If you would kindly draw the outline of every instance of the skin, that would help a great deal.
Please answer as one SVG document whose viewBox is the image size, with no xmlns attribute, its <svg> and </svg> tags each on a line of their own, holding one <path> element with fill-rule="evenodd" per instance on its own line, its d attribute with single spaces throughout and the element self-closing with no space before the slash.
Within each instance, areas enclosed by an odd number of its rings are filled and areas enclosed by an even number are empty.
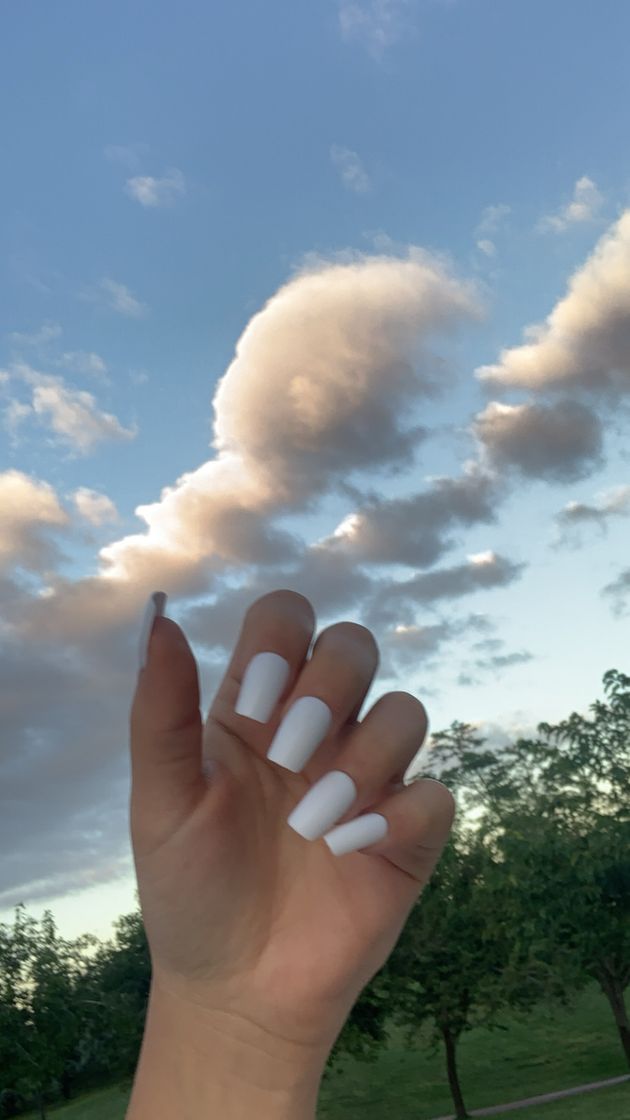
<svg viewBox="0 0 630 1120">
<path fill-rule="evenodd" d="M 152 985 L 144 1040 L 127 1119 L 206 1116 L 245 1117 L 254 1106 L 261 1117 L 295 1120 L 315 1116 L 318 1086 L 331 1048 L 360 992 L 386 961 L 447 840 L 454 814 L 453 797 L 441 783 L 423 778 L 405 786 L 402 779 L 426 737 L 428 719 L 421 701 L 407 692 L 388 692 L 358 721 L 358 715 L 378 667 L 378 647 L 370 630 L 351 622 L 339 622 L 320 632 L 312 648 L 316 613 L 306 597 L 284 588 L 257 599 L 245 614 L 234 652 L 204 724 L 201 713 L 197 664 L 182 630 L 169 618 L 155 619 L 146 666 L 139 674 L 130 716 L 132 780 L 130 826 L 141 907 L 152 960 Z M 367 849 L 337 858 L 322 839 L 308 842 L 286 825 L 288 815 L 314 782 L 330 769 L 342 769 L 354 779 L 360 795 L 338 824 L 367 811 L 380 811 L 388 820 L 388 835 Z M 266 760 L 266 752 L 286 710 L 301 695 L 319 696 L 333 711 L 331 730 L 303 771 L 297 774 Z M 264 724 L 233 713 L 241 681 L 251 657 L 269 649 L 290 663 L 290 678 L 270 720 Z M 213 759 L 215 773 L 204 775 L 202 759 Z"/>
</svg>

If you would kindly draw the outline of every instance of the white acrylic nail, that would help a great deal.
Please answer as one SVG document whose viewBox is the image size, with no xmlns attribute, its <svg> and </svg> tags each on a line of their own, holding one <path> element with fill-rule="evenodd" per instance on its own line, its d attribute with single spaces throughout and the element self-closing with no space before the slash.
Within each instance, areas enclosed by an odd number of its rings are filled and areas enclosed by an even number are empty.
<svg viewBox="0 0 630 1120">
<path fill-rule="evenodd" d="M 296 700 L 287 713 L 278 728 L 267 753 L 268 759 L 296 773 L 302 770 L 326 735 L 332 721 L 332 710 L 318 697 L 304 696 Z"/>
<path fill-rule="evenodd" d="M 234 711 L 238 714 L 263 723 L 268 721 L 284 689 L 290 670 L 288 661 L 274 652 L 261 652 L 254 656 L 246 668 Z"/>
<path fill-rule="evenodd" d="M 343 771 L 329 771 L 314 784 L 293 810 L 286 823 L 307 840 L 316 840 L 325 834 L 336 821 L 346 813 L 357 796 L 357 788 L 352 778 Z"/>
<path fill-rule="evenodd" d="M 147 661 L 148 649 L 154 621 L 157 616 L 163 616 L 167 599 L 167 594 L 158 590 L 150 596 L 146 608 L 142 625 L 139 643 L 139 670 L 144 669 Z"/>
<path fill-rule="evenodd" d="M 376 813 L 367 813 L 334 828 L 323 837 L 333 854 L 337 856 L 341 856 L 367 847 L 384 838 L 388 831 L 388 822 L 382 814 Z"/>
</svg>

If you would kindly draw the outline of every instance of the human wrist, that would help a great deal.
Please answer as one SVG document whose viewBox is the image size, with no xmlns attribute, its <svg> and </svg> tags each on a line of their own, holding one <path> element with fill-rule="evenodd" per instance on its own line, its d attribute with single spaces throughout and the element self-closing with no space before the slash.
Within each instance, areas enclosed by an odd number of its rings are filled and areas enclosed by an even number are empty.
<svg viewBox="0 0 630 1120">
<path fill-rule="evenodd" d="M 209 1010 L 182 1000 L 153 979 L 151 986 L 142 1046 L 134 1079 L 126 1120 L 172 1120 L 173 1116 L 186 1120 L 249 1120 L 255 1108 L 258 1120 L 315 1120 L 319 1088 L 328 1054 L 306 1051 L 300 1044 L 278 1039 L 248 1019 L 216 1006 Z"/>
</svg>

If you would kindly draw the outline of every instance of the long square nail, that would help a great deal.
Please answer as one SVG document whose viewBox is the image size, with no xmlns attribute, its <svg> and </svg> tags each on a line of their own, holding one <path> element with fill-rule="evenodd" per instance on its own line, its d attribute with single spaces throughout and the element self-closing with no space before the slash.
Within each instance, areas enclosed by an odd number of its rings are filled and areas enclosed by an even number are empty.
<svg viewBox="0 0 630 1120">
<path fill-rule="evenodd" d="M 357 796 L 357 788 L 352 778 L 346 772 L 335 770 L 327 773 L 318 780 L 295 807 L 287 820 L 288 825 L 306 839 L 315 840 L 327 833 L 332 827 L 348 810 Z"/>
<path fill-rule="evenodd" d="M 326 735 L 332 721 L 332 711 L 319 697 L 303 696 L 296 700 L 287 712 L 278 728 L 267 753 L 268 759 L 294 772 L 302 770 Z"/>
<path fill-rule="evenodd" d="M 263 723 L 268 721 L 284 689 L 290 670 L 288 661 L 276 653 L 268 651 L 256 654 L 249 663 L 245 671 L 234 711 L 238 714 Z"/>
</svg>

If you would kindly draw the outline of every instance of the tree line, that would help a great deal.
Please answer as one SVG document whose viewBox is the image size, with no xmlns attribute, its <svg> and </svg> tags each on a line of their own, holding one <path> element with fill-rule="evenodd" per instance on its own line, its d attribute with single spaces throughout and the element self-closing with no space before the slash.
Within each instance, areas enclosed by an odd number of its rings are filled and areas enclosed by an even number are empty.
<svg viewBox="0 0 630 1120">
<path fill-rule="evenodd" d="M 446 1074 L 458 1120 L 468 1117 L 458 1066 L 458 1045 L 464 1033 L 478 1026 L 493 1026 L 507 1008 L 526 1013 L 541 1003 L 568 1003 L 587 984 L 596 982 L 608 1001 L 624 1058 L 630 1067 L 630 1025 L 625 998 L 630 976 L 630 677 L 611 669 L 603 677 L 604 699 L 592 703 L 587 716 L 575 712 L 558 724 L 540 723 L 535 737 L 491 749 L 469 724 L 454 721 L 448 729 L 433 734 L 424 775 L 441 778 L 456 794 L 458 812 L 453 831 L 436 871 L 412 910 L 393 953 L 358 998 L 330 1055 L 325 1078 L 338 1076 L 344 1053 L 371 1062 L 388 1040 L 388 1025 L 402 1026 L 406 1043 L 412 1046 L 420 1028 L 429 1023 L 432 1043 L 443 1047 Z M 89 933 L 71 941 L 60 936 L 48 909 L 39 923 L 19 904 L 12 928 L 0 922 L 0 1117 L 10 1117 L 34 1107 L 45 1120 L 46 1105 L 95 1087 L 132 1080 L 141 1044 L 151 976 L 150 956 L 139 909 L 116 920 L 114 938 L 104 943 Z"/>
</svg>

